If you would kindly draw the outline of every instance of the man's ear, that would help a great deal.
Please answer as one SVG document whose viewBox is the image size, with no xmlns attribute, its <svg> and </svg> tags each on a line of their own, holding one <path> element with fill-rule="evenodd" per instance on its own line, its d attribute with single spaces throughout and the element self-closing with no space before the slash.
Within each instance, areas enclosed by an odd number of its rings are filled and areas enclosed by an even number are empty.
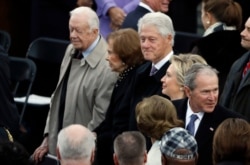
<svg viewBox="0 0 250 165">
<path fill-rule="evenodd" d="M 60 152 L 58 146 L 56 149 L 56 155 L 59 161 L 60 159 L 61 161 L 61 157 Z"/>
<path fill-rule="evenodd" d="M 184 85 L 184 90 L 185 94 L 189 99 L 191 95 L 191 89 L 189 87 L 185 86 Z"/>
<path fill-rule="evenodd" d="M 147 161 L 147 151 L 145 151 L 144 156 L 144 163 L 148 162 Z"/>
<path fill-rule="evenodd" d="M 91 155 L 90 160 L 91 164 L 93 164 L 95 157 L 95 149 L 93 149 Z"/>
<path fill-rule="evenodd" d="M 116 154 L 114 152 L 113 156 L 113 160 L 115 165 L 119 165 L 118 159 Z"/>
<path fill-rule="evenodd" d="M 97 29 L 92 29 L 92 31 L 96 36 L 99 32 L 99 30 Z"/>
</svg>

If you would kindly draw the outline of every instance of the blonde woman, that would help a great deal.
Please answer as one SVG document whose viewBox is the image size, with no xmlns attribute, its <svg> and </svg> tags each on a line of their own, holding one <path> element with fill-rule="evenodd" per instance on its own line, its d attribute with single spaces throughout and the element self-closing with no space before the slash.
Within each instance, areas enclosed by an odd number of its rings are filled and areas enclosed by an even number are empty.
<svg viewBox="0 0 250 165">
<path fill-rule="evenodd" d="M 181 54 L 178 56 L 172 56 L 172 57 L 170 61 L 171 63 L 165 74 L 162 78 L 161 80 L 162 84 L 162 93 L 168 96 L 172 100 L 182 99 L 182 98 L 186 97 L 183 87 L 184 87 L 184 76 L 186 72 L 194 63 L 198 63 L 207 64 L 206 60 L 202 57 L 200 55 L 192 54 Z"/>
</svg>

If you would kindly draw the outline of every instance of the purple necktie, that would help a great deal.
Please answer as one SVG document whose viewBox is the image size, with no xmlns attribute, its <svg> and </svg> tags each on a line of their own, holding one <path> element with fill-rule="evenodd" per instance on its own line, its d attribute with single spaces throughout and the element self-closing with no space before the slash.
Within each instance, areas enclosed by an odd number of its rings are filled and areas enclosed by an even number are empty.
<svg viewBox="0 0 250 165">
<path fill-rule="evenodd" d="M 150 73 L 150 76 L 152 76 L 159 70 L 154 66 L 152 66 Z"/>
</svg>

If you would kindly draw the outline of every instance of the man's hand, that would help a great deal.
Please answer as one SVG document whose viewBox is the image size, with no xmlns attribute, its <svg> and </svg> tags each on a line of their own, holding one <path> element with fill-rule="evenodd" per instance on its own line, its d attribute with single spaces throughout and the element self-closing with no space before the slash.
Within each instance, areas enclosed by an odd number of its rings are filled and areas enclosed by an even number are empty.
<svg viewBox="0 0 250 165">
<path fill-rule="evenodd" d="M 108 12 L 109 16 L 111 20 L 111 25 L 113 26 L 120 27 L 122 24 L 126 16 L 126 14 L 121 8 L 117 7 L 111 7 Z"/>
<path fill-rule="evenodd" d="M 41 161 L 42 161 L 42 160 L 45 155 L 46 154 L 47 154 L 49 149 L 48 146 L 48 137 L 45 137 L 42 143 L 34 152 L 32 156 L 34 162 L 37 163 Z"/>
</svg>

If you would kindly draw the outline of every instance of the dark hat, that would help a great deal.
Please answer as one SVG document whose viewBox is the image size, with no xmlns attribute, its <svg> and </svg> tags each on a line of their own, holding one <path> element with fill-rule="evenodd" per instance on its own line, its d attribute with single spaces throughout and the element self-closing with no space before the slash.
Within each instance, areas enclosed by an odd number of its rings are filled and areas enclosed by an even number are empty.
<svg viewBox="0 0 250 165">
<path fill-rule="evenodd" d="M 163 136 L 160 143 L 160 149 L 162 153 L 163 154 L 167 157 L 183 160 L 188 160 L 193 159 L 196 157 L 198 148 L 197 143 L 194 137 L 188 133 L 186 129 L 179 127 L 175 127 L 177 128 L 173 128 L 166 132 Z M 179 149 L 184 149 L 188 151 L 187 154 L 185 151 L 185 154 L 178 154 L 175 152 Z"/>
</svg>

